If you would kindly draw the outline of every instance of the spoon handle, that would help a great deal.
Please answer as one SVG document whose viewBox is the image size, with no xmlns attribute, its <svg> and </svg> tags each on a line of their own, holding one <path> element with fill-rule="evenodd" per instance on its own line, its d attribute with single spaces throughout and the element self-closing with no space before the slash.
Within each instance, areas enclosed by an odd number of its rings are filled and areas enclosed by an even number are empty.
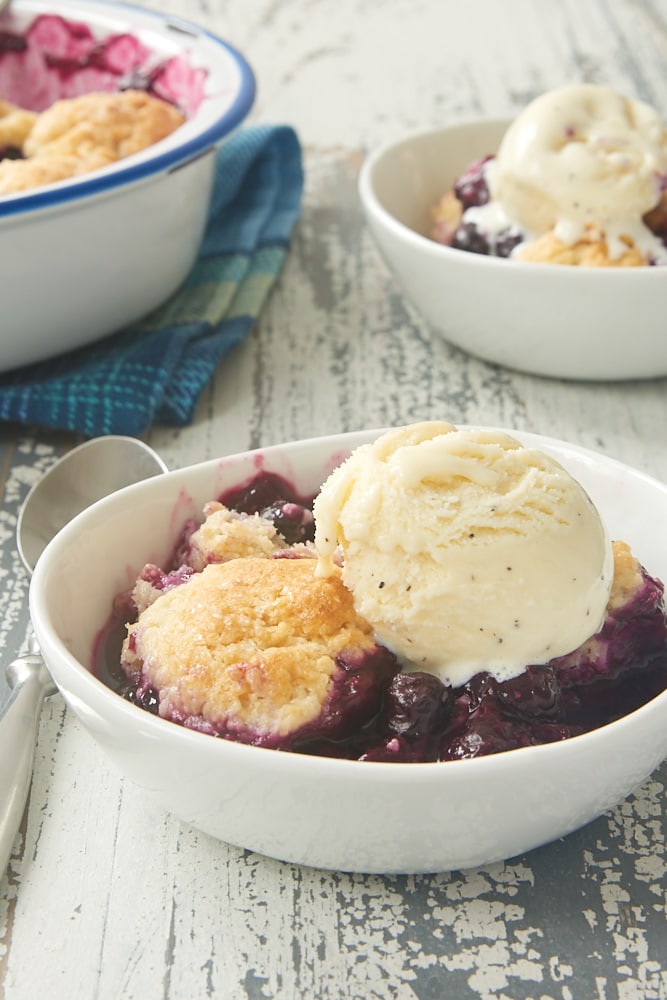
<svg viewBox="0 0 667 1000">
<path fill-rule="evenodd" d="M 21 656 L 8 665 L 6 675 L 12 691 L 11 699 L 5 712 L 0 720 L 0 878 L 6 870 L 24 811 L 31 780 L 40 710 L 45 696 L 56 690 L 39 654 Z"/>
</svg>

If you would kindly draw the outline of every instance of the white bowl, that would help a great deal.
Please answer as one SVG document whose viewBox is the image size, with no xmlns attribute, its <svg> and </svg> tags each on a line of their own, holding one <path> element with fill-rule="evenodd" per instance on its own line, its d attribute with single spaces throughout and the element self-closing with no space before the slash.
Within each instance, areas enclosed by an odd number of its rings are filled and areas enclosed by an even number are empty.
<svg viewBox="0 0 667 1000">
<path fill-rule="evenodd" d="M 82 513 L 51 542 L 37 564 L 30 591 L 31 618 L 46 662 L 68 705 L 123 773 L 175 815 L 219 839 L 280 859 L 325 868 L 364 872 L 432 872 L 485 864 L 521 853 L 579 828 L 626 797 L 667 756 L 667 692 L 621 720 L 589 733 L 558 743 L 515 750 L 488 757 L 446 763 L 396 764 L 329 759 L 237 744 L 183 728 L 133 707 L 89 672 L 98 633 L 109 616 L 114 596 L 127 588 L 146 561 L 160 561 L 169 555 L 184 519 L 199 514 L 202 504 L 228 487 L 248 481 L 260 468 L 280 472 L 306 492 L 317 489 L 330 469 L 354 447 L 376 437 L 378 432 L 361 432 L 293 444 L 211 461 L 127 488 Z M 667 534 L 658 530 L 667 513 L 667 487 L 614 461 L 559 441 L 516 432 L 518 439 L 551 453 L 575 474 L 599 506 L 612 536 L 627 540 L 650 572 L 667 580 Z"/>
<path fill-rule="evenodd" d="M 385 146 L 367 158 L 360 173 L 359 190 L 367 221 L 380 249 L 407 296 L 424 318 L 451 343 L 488 361 L 533 374 L 571 379 L 610 380 L 659 377 L 667 374 L 667 339 L 664 335 L 664 303 L 667 290 L 667 267 L 589 268 L 510 261 L 452 249 L 429 239 L 431 209 L 471 162 L 496 151 L 508 121 L 479 121 L 418 133 Z"/>
<path fill-rule="evenodd" d="M 206 74 L 204 98 L 184 124 L 164 140 L 135 155 L 94 173 L 23 193 L 0 196 L 0 299 L 4 305 L 0 340 L 0 371 L 43 359 L 90 343 L 135 321 L 166 300 L 184 280 L 196 259 L 205 227 L 214 173 L 216 149 L 247 116 L 254 99 L 255 79 L 245 59 L 226 42 L 185 21 L 132 6 L 100 0 L 60 0 L 56 12 L 68 21 L 85 22 L 100 39 L 127 32 L 140 39 L 158 61 L 179 55 Z M 3 17 L 2 25 L 22 30 L 40 14 L 53 13 L 53 5 L 43 0 L 12 0 L 10 14 Z"/>
</svg>

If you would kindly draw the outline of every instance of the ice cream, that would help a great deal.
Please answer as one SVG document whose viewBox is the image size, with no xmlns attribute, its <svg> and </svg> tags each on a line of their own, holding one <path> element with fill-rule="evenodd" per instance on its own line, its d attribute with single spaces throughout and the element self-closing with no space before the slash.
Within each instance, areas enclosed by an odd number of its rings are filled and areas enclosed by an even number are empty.
<svg viewBox="0 0 667 1000">
<path fill-rule="evenodd" d="M 457 202 L 450 197 L 436 212 L 436 217 L 444 218 L 455 242 L 462 241 L 460 248 L 529 260 L 592 264 L 667 264 L 662 216 L 655 225 L 649 214 L 659 206 L 667 187 L 667 126 L 657 111 L 645 103 L 630 99 L 603 85 L 578 84 L 555 89 L 534 100 L 510 125 L 496 154 L 475 165 L 459 189 L 459 219 L 452 228 L 452 214 Z M 461 231 L 454 235 L 460 221 Z"/>
<path fill-rule="evenodd" d="M 503 681 L 519 675 L 528 664 L 540 664 L 569 653 L 597 631 L 603 621 L 613 576 L 612 548 L 599 514 L 583 488 L 554 460 L 498 431 L 459 429 L 447 423 L 429 422 L 397 429 L 356 450 L 327 480 L 314 504 L 319 575 L 332 574 L 337 553 L 342 556 L 343 580 L 353 595 L 356 610 L 373 626 L 377 638 L 403 660 L 407 668 L 435 672 L 446 684 L 461 685 L 483 670 Z"/>
</svg>

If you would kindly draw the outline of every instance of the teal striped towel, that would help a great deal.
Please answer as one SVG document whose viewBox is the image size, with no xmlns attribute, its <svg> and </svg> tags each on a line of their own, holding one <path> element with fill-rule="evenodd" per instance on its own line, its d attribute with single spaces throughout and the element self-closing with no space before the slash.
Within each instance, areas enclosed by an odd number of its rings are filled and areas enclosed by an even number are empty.
<svg viewBox="0 0 667 1000">
<path fill-rule="evenodd" d="M 114 434 L 139 435 L 156 422 L 184 426 L 191 421 L 197 400 L 222 358 L 249 333 L 281 268 L 300 209 L 303 187 L 301 148 L 295 132 L 289 126 L 259 126 L 242 129 L 221 146 L 208 224 L 199 257 L 186 281 L 170 300 L 139 322 L 88 347 L 0 376 L 0 419 L 77 432 L 87 436 Z"/>
</svg>

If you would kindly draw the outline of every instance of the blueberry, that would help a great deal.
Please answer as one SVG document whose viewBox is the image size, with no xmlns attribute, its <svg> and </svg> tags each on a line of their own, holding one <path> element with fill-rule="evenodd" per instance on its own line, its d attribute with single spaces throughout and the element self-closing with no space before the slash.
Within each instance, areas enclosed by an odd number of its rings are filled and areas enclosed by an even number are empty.
<svg viewBox="0 0 667 1000">
<path fill-rule="evenodd" d="M 218 498 L 221 503 L 228 508 L 244 513 L 253 514 L 257 513 L 276 504 L 291 502 L 306 507 L 312 507 L 312 498 L 306 498 L 298 496 L 295 490 L 285 478 L 275 473 L 267 472 L 260 472 L 244 485 L 227 491 Z"/>
<path fill-rule="evenodd" d="M 561 689 L 554 668 L 547 666 L 530 666 L 516 678 L 497 684 L 495 692 L 495 696 L 505 712 L 526 718 L 550 716 L 556 716 L 559 710 Z"/>
<path fill-rule="evenodd" d="M 452 692 L 435 675 L 419 672 L 412 673 L 400 673 L 395 676 L 387 689 L 385 705 L 385 722 L 388 732 L 394 735 L 415 738 L 431 737 L 441 731 L 451 710 Z"/>
<path fill-rule="evenodd" d="M 467 682 L 456 690 L 456 699 L 457 709 L 459 713 L 469 714 L 478 709 L 482 702 L 486 701 L 490 703 L 495 697 L 498 683 L 492 675 L 484 671 L 480 671 Z"/>
<path fill-rule="evenodd" d="M 458 227 L 455 233 L 451 244 L 453 248 L 479 254 L 489 255 L 491 252 L 491 246 L 488 239 L 473 223 L 465 222 Z"/>
<path fill-rule="evenodd" d="M 454 186 L 454 193 L 463 206 L 464 210 L 470 207 L 477 207 L 486 204 L 489 200 L 489 191 L 485 177 L 485 165 L 492 157 L 488 156 L 481 160 L 474 162 L 456 182 Z"/>
<path fill-rule="evenodd" d="M 521 745 L 519 728 L 498 715 L 482 718 L 472 717 L 462 731 L 445 737 L 441 748 L 440 759 L 444 761 L 473 758 L 492 754 L 515 748 Z"/>
<path fill-rule="evenodd" d="M 516 246 L 523 242 L 524 237 L 520 232 L 513 228 L 509 228 L 499 233 L 494 242 L 493 251 L 494 255 L 500 257 L 505 258 L 509 257 Z"/>
<path fill-rule="evenodd" d="M 517 245 L 523 241 L 523 235 L 515 229 L 511 228 L 504 230 L 494 237 L 483 232 L 472 222 L 463 222 L 456 230 L 451 244 L 454 248 L 480 254 L 495 256 L 505 258 L 509 256 Z"/>
<path fill-rule="evenodd" d="M 582 730 L 575 727 L 556 722 L 538 721 L 531 723 L 517 719 L 506 719 L 495 707 L 487 706 L 471 715 L 463 730 L 446 736 L 443 741 L 440 753 L 440 760 L 458 760 L 490 755 L 521 747 L 541 744 L 558 741 L 571 737 Z"/>
<path fill-rule="evenodd" d="M 140 694 L 135 685 L 127 685 L 121 692 L 122 697 L 126 700 L 136 705 L 146 711 L 152 714 L 158 714 L 159 706 L 159 697 L 156 691 L 152 688 L 147 688 Z"/>
<path fill-rule="evenodd" d="M 362 761 L 397 763 L 418 763 L 436 760 L 437 756 L 433 748 L 433 741 L 421 739 L 411 740 L 401 736 L 395 736 L 387 739 L 381 743 L 366 750 L 358 759 Z"/>
<path fill-rule="evenodd" d="M 8 145 L 0 148 L 0 160 L 9 159 L 16 160 L 25 158 L 22 149 L 12 145 Z"/>
<path fill-rule="evenodd" d="M 279 500 L 260 511 L 262 517 L 272 521 L 276 529 L 289 545 L 313 540 L 315 529 L 313 513 L 310 509 L 294 502 Z"/>
</svg>

